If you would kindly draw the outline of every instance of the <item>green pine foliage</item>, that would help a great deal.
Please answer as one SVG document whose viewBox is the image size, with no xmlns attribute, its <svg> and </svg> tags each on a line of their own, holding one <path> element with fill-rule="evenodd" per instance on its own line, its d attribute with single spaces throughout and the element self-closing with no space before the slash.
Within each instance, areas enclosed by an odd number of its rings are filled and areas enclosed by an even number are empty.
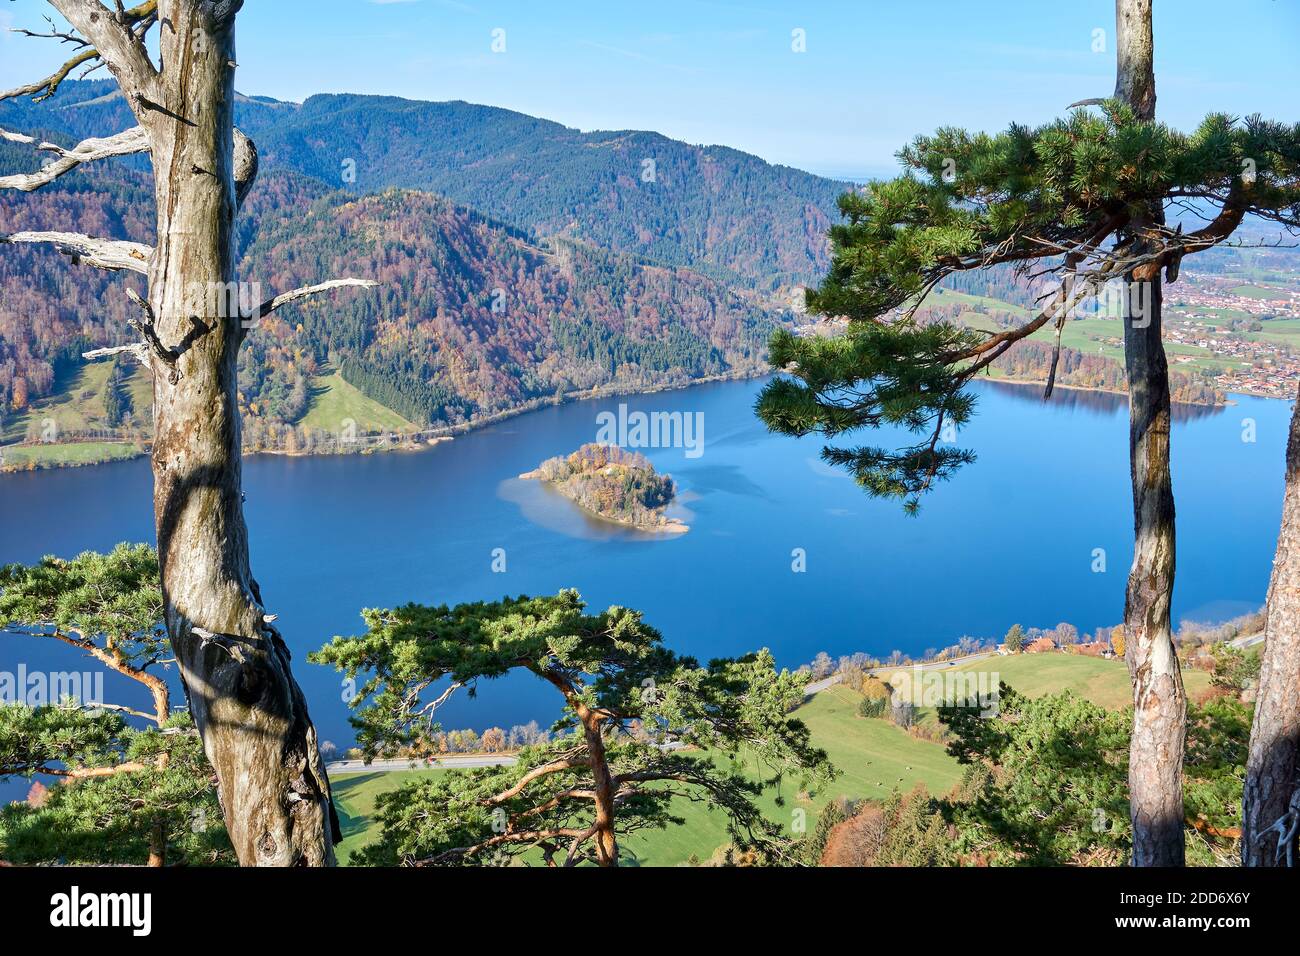
<svg viewBox="0 0 1300 956">
<path fill-rule="evenodd" d="M 996 715 L 953 702 L 938 711 L 951 734 L 948 750 L 968 768 L 960 785 L 944 798 L 913 799 L 908 814 L 897 814 L 876 865 L 905 862 L 915 865 L 1122 865 L 1131 850 L 1131 824 L 1126 790 L 1131 712 L 1107 710 L 1069 692 L 1028 699 L 1002 683 Z M 1185 768 L 1185 813 L 1196 839 L 1189 839 L 1189 863 L 1220 866 L 1234 855 L 1232 840 L 1240 825 L 1241 777 L 1250 730 L 1251 707 L 1226 697 L 1189 707 Z M 934 846 L 933 835 L 941 829 L 947 836 L 946 851 L 917 858 L 915 847 Z"/>
<path fill-rule="evenodd" d="M 134 729 L 116 714 L 88 715 L 77 708 L 0 705 L 0 776 L 54 772 L 55 784 L 37 801 L 11 803 L 0 812 L 0 858 L 20 864 L 141 865 L 160 847 L 168 865 L 234 865 L 236 861 L 225 830 L 210 765 L 187 714 L 178 714 L 163 728 Z M 81 771 L 125 766 L 134 768 L 101 776 L 76 776 Z"/>
<path fill-rule="evenodd" d="M 0 625 L 9 624 L 26 634 L 41 636 L 69 635 L 119 657 L 124 663 L 137 666 L 160 662 L 168 647 L 162 620 L 163 609 L 157 553 L 151 546 L 119 544 L 109 555 L 87 551 L 69 560 L 48 556 L 31 566 L 18 564 L 0 567 Z"/>
<path fill-rule="evenodd" d="M 1177 257 L 1220 243 L 1249 215 L 1287 224 L 1300 223 L 1300 127 L 1213 114 L 1189 135 L 1157 123 L 1137 121 L 1128 106 L 1111 99 L 1097 112 L 1083 109 L 1035 129 L 1017 125 L 995 136 L 947 128 L 917 139 L 899 154 L 907 172 L 840 197 L 841 222 L 832 227 L 833 263 L 821 286 L 807 295 L 811 313 L 849 319 L 848 333 L 834 339 L 804 339 L 783 330 L 772 338 L 771 364 L 787 373 L 767 385 L 755 411 L 772 430 L 785 434 L 839 437 L 866 428 L 890 428 L 922 439 L 896 448 L 827 446 L 822 455 L 830 463 L 847 468 L 870 494 L 903 499 L 914 512 L 922 494 L 974 458 L 954 445 L 955 431 L 970 419 L 975 399 L 962 390 L 969 380 L 1018 340 L 1014 333 L 979 333 L 945 320 L 921 321 L 915 311 L 935 284 L 964 272 L 1010 266 L 1023 271 L 1033 267 L 1083 280 L 1064 296 L 1092 294 L 1133 238 L 1125 232 L 1151 209 L 1191 201 L 1221 209 L 1221 228 L 1208 235 L 1161 234 L 1171 278 L 1176 275 Z"/>
<path fill-rule="evenodd" d="M 445 775 L 409 784 L 378 801 L 381 839 L 365 852 L 368 863 L 494 864 L 514 861 L 576 863 L 593 859 L 593 797 L 597 776 L 607 773 L 616 793 L 614 830 L 619 836 L 681 822 L 672 809 L 674 799 L 706 800 L 726 812 L 733 841 L 741 849 L 758 849 L 766 859 L 794 859 L 793 835 L 761 813 L 755 801 L 764 788 L 789 777 L 810 790 L 833 774 L 825 754 L 811 745 L 807 727 L 790 713 L 802 701 L 806 677 L 776 668 L 769 652 L 701 664 L 670 652 L 637 611 L 619 607 L 589 615 L 576 592 L 438 607 L 411 606 L 362 612 L 368 629 L 360 636 L 337 638 L 310 659 L 335 666 L 352 678 L 370 675 L 352 702 L 358 743 L 368 758 L 421 749 L 437 734 L 435 706 L 447 686 L 468 688 L 515 670 L 528 671 L 557 689 L 565 705 L 550 742 L 524 750 L 517 765 Z"/>
<path fill-rule="evenodd" d="M 25 778 L 41 781 L 44 792 L 24 803 L 14 803 L 0 811 L 0 859 L 21 863 L 128 864 L 227 864 L 235 862 L 217 802 L 214 776 L 188 712 L 169 710 L 166 682 L 157 672 L 169 666 L 172 651 L 162 622 L 163 606 L 157 553 L 149 546 L 121 544 L 108 554 L 87 552 L 68 560 L 49 556 L 32 565 L 10 565 L 0 569 L 0 634 L 58 641 L 81 649 L 94 660 L 145 685 L 156 711 L 146 714 L 135 699 L 124 703 L 84 700 L 8 703 L 0 707 L 0 778 Z"/>
</svg>

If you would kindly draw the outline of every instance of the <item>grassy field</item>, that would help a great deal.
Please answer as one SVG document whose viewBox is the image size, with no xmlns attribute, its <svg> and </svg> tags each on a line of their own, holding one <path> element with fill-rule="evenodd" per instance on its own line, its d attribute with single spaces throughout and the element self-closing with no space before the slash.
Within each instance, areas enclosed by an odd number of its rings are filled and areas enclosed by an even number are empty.
<svg viewBox="0 0 1300 956">
<path fill-rule="evenodd" d="M 862 695 L 845 688 L 834 687 L 812 698 L 798 713 L 809 726 L 817 745 L 823 747 L 842 774 L 815 796 L 800 793 L 792 783 L 786 783 L 781 793 L 771 788 L 758 801 L 768 818 L 786 825 L 793 824 L 795 808 L 804 810 L 807 828 L 811 830 L 822 807 L 834 797 L 885 798 L 895 788 L 906 791 L 922 782 L 934 793 L 946 792 L 960 777 L 960 767 L 939 744 L 919 740 L 885 720 L 859 718 L 855 712 Z M 706 804 L 678 798 L 672 807 L 684 822 L 667 830 L 633 835 L 621 842 L 627 865 L 672 866 L 686 862 L 692 855 L 706 861 L 715 849 L 729 841 L 724 816 Z M 458 771 L 424 770 L 342 775 L 332 778 L 346 838 L 338 850 L 345 863 L 356 850 L 375 838 L 366 818 L 373 812 L 375 797 L 419 776 Z M 754 777 L 756 768 L 739 767 Z M 785 806 L 778 805 L 778 796 L 784 796 Z"/>
<path fill-rule="evenodd" d="M 414 425 L 386 407 L 371 399 L 343 379 L 340 373 L 336 372 L 313 379 L 310 409 L 297 424 L 307 427 L 338 433 L 345 421 L 352 420 L 360 432 L 395 431 L 412 430 Z"/>
<path fill-rule="evenodd" d="M 942 288 L 936 288 L 930 293 L 929 304 L 940 306 L 948 306 L 956 304 L 972 308 L 981 307 L 992 310 L 1010 313 L 1014 315 L 1029 316 L 1031 311 L 1024 307 L 991 297 L 969 294 Z"/>
<path fill-rule="evenodd" d="M 1065 324 L 1061 334 L 1061 346 L 1123 363 L 1122 324 L 1117 319 L 1105 317 L 1073 318 Z M 1018 306 L 985 296 L 975 296 L 936 288 L 931 294 L 931 302 L 936 305 L 959 305 L 973 309 L 978 307 L 1006 312 L 1028 318 L 1030 311 Z M 1178 365 L 1185 370 L 1206 369 L 1218 372 L 1235 363 L 1230 360 L 1216 358 L 1213 352 L 1193 345 L 1165 342 L 1166 351 L 1172 356 L 1183 356 L 1192 360 Z M 990 332 L 999 331 L 987 314 L 964 310 L 958 317 L 959 321 L 972 328 Z M 1056 341 L 1055 325 L 1050 323 L 1029 337 L 1044 343 Z M 1224 316 L 1221 323 L 1226 324 L 1233 317 Z"/>
<path fill-rule="evenodd" d="M 8 423 L 0 436 L 0 450 L 6 469 L 88 464 L 132 457 L 140 453 L 134 446 L 111 440 L 117 432 L 108 425 L 104 393 L 112 365 L 108 361 L 81 364 L 56 383 L 53 394 L 38 401 Z M 338 434 L 346 421 L 352 420 L 360 433 L 414 430 L 415 426 L 403 417 L 366 396 L 335 372 L 313 379 L 310 408 L 298 424 Z M 124 386 L 137 420 L 145 419 L 152 402 L 152 378 L 144 369 L 132 364 Z M 53 432 L 55 442 L 19 446 L 31 436 Z M 60 443 L 58 436 L 93 433 L 97 440 Z"/>
<path fill-rule="evenodd" d="M 63 444 L 42 444 L 0 447 L 0 467 L 19 470 L 35 468 L 88 465 L 136 457 L 144 453 L 134 444 L 123 442 L 75 442 Z"/>
<path fill-rule="evenodd" d="M 48 467 L 63 465 L 82 465 L 134 457 L 140 453 L 134 444 L 112 440 L 117 431 L 109 426 L 105 404 L 105 392 L 112 365 L 108 362 L 95 362 L 79 366 L 58 383 L 53 394 L 34 403 L 11 421 L 0 436 L 0 453 L 5 468 Z M 140 409 L 148 410 L 152 402 L 152 379 L 141 367 L 132 365 L 125 382 L 125 389 L 138 418 Z M 32 435 L 46 436 L 53 435 L 53 441 L 21 446 L 16 445 Z M 61 436 L 95 433 L 95 440 L 61 442 Z"/>
<path fill-rule="evenodd" d="M 378 835 L 377 829 L 370 826 L 370 818 L 374 812 L 376 798 L 379 794 L 398 789 L 402 784 L 452 771 L 441 769 L 411 771 L 358 773 L 331 775 L 330 781 L 344 839 L 336 849 L 341 865 L 348 865 L 353 854 L 374 840 Z"/>
<path fill-rule="evenodd" d="M 1067 689 L 1104 707 L 1115 709 L 1121 708 L 1131 703 L 1131 691 L 1127 669 L 1122 661 L 1059 653 L 1045 653 L 986 658 L 957 666 L 954 670 L 966 672 L 984 672 L 993 674 L 1019 692 L 1034 697 Z M 1184 670 L 1183 675 L 1188 694 L 1192 696 L 1209 686 L 1209 676 L 1205 671 Z"/>
<path fill-rule="evenodd" d="M 1247 284 L 1236 287 L 1231 290 L 1233 294 L 1244 297 L 1266 300 L 1284 300 L 1288 298 L 1289 290 L 1278 288 L 1273 288 Z"/>
<path fill-rule="evenodd" d="M 6 442 L 24 441 L 32 427 L 39 430 L 46 420 L 54 421 L 59 431 L 86 430 L 104 415 L 102 392 L 110 368 L 107 362 L 80 367 L 74 375 L 56 382 L 54 394 L 35 402 L 7 425 L 1 438 Z"/>
</svg>

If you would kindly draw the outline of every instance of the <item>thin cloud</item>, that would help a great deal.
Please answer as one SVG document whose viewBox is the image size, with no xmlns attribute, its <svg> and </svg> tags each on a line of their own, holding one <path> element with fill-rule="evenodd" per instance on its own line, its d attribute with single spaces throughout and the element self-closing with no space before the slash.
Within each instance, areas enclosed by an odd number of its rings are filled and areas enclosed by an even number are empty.
<svg viewBox="0 0 1300 956">
<path fill-rule="evenodd" d="M 659 68 L 690 74 L 697 74 L 701 72 L 699 69 L 663 61 L 640 52 L 593 41 L 585 40 L 579 40 L 580 44 L 587 47 L 627 58 L 640 61 Z"/>
</svg>

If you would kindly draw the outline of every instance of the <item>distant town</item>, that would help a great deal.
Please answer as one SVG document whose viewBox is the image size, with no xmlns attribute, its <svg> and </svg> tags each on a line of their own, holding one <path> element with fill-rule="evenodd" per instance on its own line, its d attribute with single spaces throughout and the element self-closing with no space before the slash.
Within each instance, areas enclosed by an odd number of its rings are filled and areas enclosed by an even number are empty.
<svg viewBox="0 0 1300 956">
<path fill-rule="evenodd" d="M 1185 272 L 1177 284 L 1166 284 L 1163 306 L 1163 335 L 1171 367 L 1202 378 L 1220 392 L 1292 399 L 1300 385 L 1300 257 L 1287 256 L 1281 269 L 1275 261 L 1266 281 L 1249 279 L 1240 274 Z M 1023 323 L 1031 315 L 1028 308 L 988 296 L 977 296 L 936 288 L 919 314 L 924 318 L 942 318 L 993 330 Z M 1063 338 L 1063 346 L 1122 363 L 1123 338 L 1117 314 L 1092 301 L 1075 315 Z M 846 319 L 801 316 L 794 329 L 798 335 L 840 335 L 848 326 Z M 1031 338 L 1050 342 L 1053 332 L 1046 328 Z"/>
</svg>

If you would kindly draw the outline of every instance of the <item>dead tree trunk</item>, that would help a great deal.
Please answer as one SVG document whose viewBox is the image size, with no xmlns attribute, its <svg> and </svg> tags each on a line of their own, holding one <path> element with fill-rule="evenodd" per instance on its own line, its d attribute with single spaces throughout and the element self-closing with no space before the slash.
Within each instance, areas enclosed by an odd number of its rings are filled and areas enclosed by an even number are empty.
<svg viewBox="0 0 1300 956">
<path fill-rule="evenodd" d="M 1167 359 L 1161 339 L 1162 315 L 1161 275 L 1127 275 L 1125 282 L 1125 360 L 1130 402 L 1130 459 L 1134 516 L 1134 556 L 1127 587 L 1125 608 L 1126 656 L 1133 684 L 1134 717 L 1130 750 L 1129 782 L 1134 866 L 1179 866 L 1184 864 L 1182 769 L 1185 738 L 1186 701 L 1171 628 L 1171 605 L 1175 574 L 1175 513 L 1170 467 L 1170 397 Z M 1156 103 L 1150 0 L 1117 0 L 1117 81 L 1115 95 L 1129 102 L 1140 120 L 1154 120 Z M 1125 237 L 1138 251 L 1144 222 L 1132 224 Z M 1151 209 L 1149 223 L 1163 222 L 1163 210 Z"/>
<path fill-rule="evenodd" d="M 161 342 L 180 343 L 173 363 L 153 356 L 155 435 L 152 458 L 155 481 L 155 516 L 168 627 L 196 724 L 219 781 L 219 794 L 232 844 L 244 865 L 331 865 L 334 860 L 329 786 L 305 700 L 290 671 L 288 650 L 267 617 L 249 567 L 247 532 L 242 510 L 240 421 L 237 402 L 237 356 L 250 303 L 236 283 L 233 226 L 237 205 L 234 160 L 234 11 L 235 5 L 163 0 L 161 54 L 169 75 L 160 103 L 145 107 L 154 113 L 152 142 L 159 236 L 150 271 L 149 317 Z"/>
<path fill-rule="evenodd" d="M 1241 853 L 1244 866 L 1276 866 L 1285 859 L 1285 849 L 1268 837 L 1268 830 L 1291 811 L 1298 789 L 1300 765 L 1300 398 L 1292 416 L 1286 456 L 1286 480 L 1281 527 L 1267 599 L 1264 645 L 1243 795 Z"/>
<path fill-rule="evenodd" d="M 218 791 L 233 847 L 243 865 L 331 865 L 338 833 L 329 785 L 303 694 L 291 674 L 288 650 L 267 613 L 249 566 L 248 537 L 242 510 L 240 421 L 237 402 L 237 354 L 247 327 L 288 302 L 341 286 L 373 286 L 373 281 L 334 280 L 260 301 L 236 283 L 233 220 L 256 174 L 256 150 L 234 127 L 235 21 L 243 0 L 146 0 L 131 8 L 88 0 L 49 0 L 76 31 L 65 38 L 79 45 L 73 66 L 103 61 L 116 80 L 140 126 L 106 138 L 87 140 L 34 173 L 0 178 L 0 188 L 35 190 L 88 161 L 137 153 L 151 153 L 157 209 L 157 246 L 50 231 L 0 235 L 0 242 L 45 242 L 95 268 L 133 271 L 149 278 L 148 299 L 131 294 L 142 312 L 135 326 L 144 341 L 91 354 L 130 352 L 148 364 L 154 375 L 154 506 L 166 620 L 193 717 L 219 781 Z M 69 65 L 43 80 L 0 94 L 4 98 L 54 95 Z M 151 61 L 144 38 L 157 25 L 161 65 Z M 36 143 L 34 137 L 5 133 L 13 142 Z M 155 691 L 155 708 L 167 709 L 166 698 Z"/>
</svg>

